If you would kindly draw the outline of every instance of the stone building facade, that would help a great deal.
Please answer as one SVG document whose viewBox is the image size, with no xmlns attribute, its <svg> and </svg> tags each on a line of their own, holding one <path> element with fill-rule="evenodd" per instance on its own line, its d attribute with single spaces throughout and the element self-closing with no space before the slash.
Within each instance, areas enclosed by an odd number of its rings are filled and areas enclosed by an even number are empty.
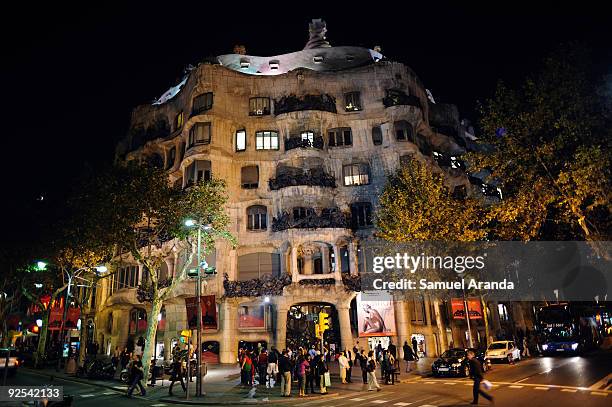
<svg viewBox="0 0 612 407">
<path fill-rule="evenodd" d="M 331 47 L 324 38 L 325 24 L 314 20 L 305 50 L 272 57 L 252 57 L 242 52 L 222 56 L 189 69 L 182 81 L 153 103 L 136 107 L 133 113 L 129 133 L 117 148 L 117 160 L 146 160 L 167 170 L 170 183 L 185 188 L 193 182 L 213 176 L 227 180 L 232 231 L 240 245 L 235 249 L 220 242 L 207 260 L 219 273 L 206 279 L 203 295 L 216 295 L 217 329 L 204 329 L 203 339 L 209 360 L 225 363 L 235 362 L 239 346 L 255 346 L 255 342 L 279 348 L 298 345 L 300 336 L 309 337 L 313 317 L 320 308 L 332 311 L 334 328 L 328 340 L 338 348 L 352 347 L 357 339 L 356 282 L 364 267 L 359 254 L 373 232 L 373 217 L 387 176 L 406 159 L 424 160 L 445 173 L 448 186 L 459 194 L 471 193 L 476 189 L 462 170 L 459 155 L 465 151 L 466 140 L 454 108 L 434 104 L 414 72 L 406 65 L 385 59 L 378 51 L 355 47 Z M 142 333 L 148 305 L 138 302 L 135 292 L 143 274 L 140 266 L 126 259 L 119 272 L 97 289 L 96 339 L 106 351 L 135 342 Z M 447 303 L 435 307 L 427 299 L 413 303 L 395 302 L 396 344 L 417 335 L 429 355 L 438 354 L 452 343 L 460 345 L 466 328 L 451 322 Z M 184 299 L 195 295 L 195 282 L 185 280 L 164 305 L 159 326 L 158 345 L 167 354 L 182 331 L 188 328 Z M 159 272 L 165 277 L 172 277 L 177 258 L 170 257 Z M 499 318 L 496 305 L 490 310 L 494 321 Z"/>
</svg>

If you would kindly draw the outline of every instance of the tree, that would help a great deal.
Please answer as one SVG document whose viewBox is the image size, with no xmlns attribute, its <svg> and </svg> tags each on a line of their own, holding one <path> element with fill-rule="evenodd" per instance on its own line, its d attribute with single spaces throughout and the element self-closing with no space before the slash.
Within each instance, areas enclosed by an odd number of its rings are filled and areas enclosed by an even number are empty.
<svg viewBox="0 0 612 407">
<path fill-rule="evenodd" d="M 443 249 L 448 251 L 452 242 L 470 242 L 483 240 L 488 234 L 486 210 L 482 201 L 474 198 L 454 199 L 451 192 L 444 182 L 444 175 L 427 164 L 417 160 L 411 160 L 399 168 L 395 174 L 390 176 L 380 198 L 380 206 L 376 215 L 377 236 L 386 240 L 399 243 L 448 242 Z M 439 302 L 438 298 L 432 298 L 437 327 L 442 327 Z M 446 335 L 441 333 L 440 337 L 442 348 L 446 346 Z M 436 250 L 436 246 L 428 245 L 428 251 Z M 488 337 L 488 321 L 485 319 L 485 328 Z M 445 256 L 450 253 L 440 253 Z M 436 270 L 429 273 L 435 274 Z"/>
<path fill-rule="evenodd" d="M 596 242 L 600 240 L 609 240 L 610 224 L 610 199 L 612 191 L 610 172 L 611 157 L 609 143 L 612 132 L 610 124 L 610 103 L 605 101 L 606 93 L 599 90 L 597 82 L 589 79 L 591 72 L 588 55 L 581 46 L 571 44 L 560 48 L 545 60 L 541 72 L 526 79 L 522 86 L 513 89 L 500 82 L 493 97 L 480 106 L 483 141 L 494 148 L 468 155 L 471 171 L 490 169 L 490 178 L 500 181 L 504 195 L 503 203 L 490 207 L 491 218 L 495 221 L 494 237 L 503 240 L 590 240 L 600 253 L 602 249 Z"/>
<path fill-rule="evenodd" d="M 129 164 L 122 167 L 117 167 L 94 181 L 96 192 L 94 199 L 105 201 L 105 207 L 99 209 L 94 215 L 96 224 L 105 223 L 113 226 L 100 232 L 106 235 L 105 240 L 117 243 L 117 253 L 121 259 L 129 257 L 143 266 L 145 283 L 141 283 L 138 292 L 139 300 L 152 304 L 148 313 L 143 362 L 147 378 L 154 347 L 154 340 L 157 327 L 157 316 L 160 312 L 164 301 L 187 276 L 187 270 L 192 264 L 195 251 L 194 239 L 195 229 L 184 226 L 184 221 L 189 218 L 194 219 L 201 225 L 211 225 L 203 237 L 206 252 L 210 251 L 217 239 L 223 238 L 235 245 L 235 239 L 228 230 L 229 218 L 225 211 L 227 199 L 225 182 L 217 179 L 198 183 L 183 191 L 169 185 L 167 174 L 162 170 L 146 165 Z M 161 280 L 158 274 L 163 261 L 175 250 L 182 254 L 180 263 L 176 265 L 173 279 Z"/>
<path fill-rule="evenodd" d="M 433 171 L 428 165 L 417 160 L 411 160 L 399 168 L 396 173 L 390 176 L 380 198 L 380 206 L 376 214 L 377 236 L 393 242 L 426 241 L 476 241 L 481 240 L 487 235 L 485 212 L 481 202 L 472 198 L 461 200 L 453 199 L 451 192 L 444 182 L 444 177 L 442 173 Z"/>
</svg>

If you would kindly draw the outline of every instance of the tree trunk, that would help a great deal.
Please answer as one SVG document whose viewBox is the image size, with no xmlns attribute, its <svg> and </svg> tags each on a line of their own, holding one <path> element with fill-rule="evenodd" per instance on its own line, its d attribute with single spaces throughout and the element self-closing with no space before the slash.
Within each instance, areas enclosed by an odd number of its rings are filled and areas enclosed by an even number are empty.
<svg viewBox="0 0 612 407">
<path fill-rule="evenodd" d="M 87 324 L 87 323 L 84 317 L 83 319 L 83 311 L 81 308 L 81 323 L 80 336 L 79 340 L 80 344 L 78 360 L 78 365 L 80 365 L 84 362 L 85 358 L 85 354 L 87 343 L 87 334 L 86 336 Z"/>
<path fill-rule="evenodd" d="M 488 312 L 487 305 L 486 303 L 483 295 L 480 296 L 482 310 L 483 312 L 483 318 L 485 329 L 485 342 L 487 348 L 489 344 L 490 334 L 490 330 L 488 316 Z"/>
<path fill-rule="evenodd" d="M 155 340 L 158 322 L 157 317 L 161 310 L 163 302 L 160 297 L 159 290 L 154 288 L 152 307 L 147 320 L 147 329 L 145 337 L 145 344 L 142 361 L 144 369 L 144 379 L 147 380 L 154 351 L 156 345 Z"/>
<path fill-rule="evenodd" d="M 446 328 L 443 324 L 442 321 L 440 308 L 438 299 L 433 299 L 434 310 L 436 322 L 438 328 L 440 340 L 440 346 L 441 350 L 440 354 L 449 348 L 448 347 L 446 333 Z"/>
<path fill-rule="evenodd" d="M 45 313 L 44 311 L 42 322 L 42 326 L 39 331 L 39 340 L 38 344 L 37 349 L 34 356 L 34 363 L 35 367 L 39 367 L 40 363 L 41 363 L 41 359 L 44 359 L 46 352 L 46 344 L 48 333 L 48 326 L 49 318 L 51 307 L 51 301 L 48 308 Z"/>
</svg>

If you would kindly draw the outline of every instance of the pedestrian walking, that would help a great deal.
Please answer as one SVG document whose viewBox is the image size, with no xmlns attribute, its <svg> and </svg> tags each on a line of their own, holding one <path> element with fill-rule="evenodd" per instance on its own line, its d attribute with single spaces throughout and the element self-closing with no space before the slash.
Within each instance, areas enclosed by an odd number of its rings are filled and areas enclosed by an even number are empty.
<svg viewBox="0 0 612 407">
<path fill-rule="evenodd" d="M 479 395 L 481 395 L 492 403 L 494 402 L 493 397 L 481 389 L 481 384 L 484 380 L 484 374 L 482 366 L 479 360 L 474 357 L 475 355 L 474 351 L 468 350 L 467 352 L 468 364 L 470 372 L 470 375 L 473 380 L 473 398 L 472 405 L 477 405 L 478 401 Z"/>
<path fill-rule="evenodd" d="M 378 392 L 381 388 L 377 381 L 376 374 L 376 369 L 377 363 L 373 351 L 369 351 L 368 355 L 367 364 L 367 375 L 368 391 L 373 391 L 375 387 Z"/>
<path fill-rule="evenodd" d="M 418 342 L 416 338 L 416 337 L 413 337 L 412 340 L 412 345 L 414 352 L 418 357 L 419 354 Z"/>
<path fill-rule="evenodd" d="M 300 355 L 298 358 L 298 368 L 297 375 L 298 373 L 299 391 L 299 396 L 303 398 L 306 394 L 306 378 L 307 374 L 310 369 L 310 365 L 308 361 L 304 356 Z"/>
<path fill-rule="evenodd" d="M 142 363 L 140 355 L 134 355 L 134 359 L 131 363 L 130 370 L 130 385 L 127 391 L 127 396 L 131 398 L 133 391 L 138 386 L 142 396 L 146 396 L 146 391 L 141 382 L 144 376 L 144 372 Z"/>
<path fill-rule="evenodd" d="M 347 378 L 346 378 L 348 383 L 352 383 L 352 369 L 355 363 L 356 357 L 355 353 L 350 350 L 351 349 L 346 349 L 345 351 L 345 355 L 348 359 Z"/>
<path fill-rule="evenodd" d="M 327 386 L 325 378 L 326 378 L 326 373 L 328 373 L 328 368 L 325 359 L 324 355 L 317 351 L 317 355 L 319 358 L 316 365 L 316 369 L 315 376 L 319 383 L 320 394 L 327 394 Z"/>
<path fill-rule="evenodd" d="M 291 393 L 291 385 L 292 377 L 291 379 L 292 366 L 288 354 L 287 350 L 283 350 L 282 354 L 279 359 L 279 371 L 281 375 L 281 396 L 286 397 L 290 397 Z"/>
<path fill-rule="evenodd" d="M 267 369 L 268 381 L 268 387 L 273 387 L 278 380 L 277 376 L 279 372 L 278 365 L 279 354 L 277 349 L 273 346 L 268 356 L 268 365 Z"/>
<path fill-rule="evenodd" d="M 523 339 L 523 349 L 522 356 L 525 357 L 530 357 L 530 353 L 528 345 L 528 341 L 527 336 L 524 336 Z"/>
<path fill-rule="evenodd" d="M 268 354 L 266 350 L 264 349 L 263 348 L 259 355 L 257 361 L 258 361 L 258 365 L 259 385 L 263 385 L 267 383 L 267 376 L 268 358 Z"/>
<path fill-rule="evenodd" d="M 179 357 L 172 361 L 171 368 L 170 377 L 169 396 L 173 396 L 173 391 L 172 393 L 173 386 L 175 382 L 179 381 L 184 392 L 186 392 L 186 387 L 184 379 L 184 372 L 182 366 L 182 362 Z"/>
<path fill-rule="evenodd" d="M 122 370 L 125 369 L 130 361 L 131 356 L 129 351 L 127 347 L 126 346 L 122 352 L 121 351 L 120 357 L 120 361 Z"/>
<path fill-rule="evenodd" d="M 308 361 L 309 365 L 308 369 L 306 371 L 306 380 L 305 393 L 307 394 L 309 388 L 311 394 L 314 394 L 314 374 L 316 362 L 317 361 L 316 350 L 315 353 L 315 357 L 313 358 L 308 354 L 306 360 Z"/>
<path fill-rule="evenodd" d="M 340 353 L 338 359 L 340 374 L 341 383 L 344 384 L 348 384 L 347 380 L 346 379 L 349 366 L 348 358 L 345 356 L 345 352 L 341 352 L 343 353 Z"/>
<path fill-rule="evenodd" d="M 253 386 L 254 368 L 253 363 L 251 357 L 251 351 L 246 351 L 243 358 L 241 365 L 241 371 L 245 373 L 243 373 L 245 381 L 244 385 Z"/>
<path fill-rule="evenodd" d="M 412 372 L 414 361 L 416 357 L 416 356 L 413 350 L 406 340 L 405 342 L 402 349 L 403 349 L 403 357 L 406 364 L 406 373 Z"/>
<path fill-rule="evenodd" d="M 362 348 L 360 352 L 358 355 L 359 362 L 361 370 L 363 384 L 367 384 L 368 382 L 367 376 L 368 372 L 367 355 L 366 357 L 365 352 Z"/>
</svg>

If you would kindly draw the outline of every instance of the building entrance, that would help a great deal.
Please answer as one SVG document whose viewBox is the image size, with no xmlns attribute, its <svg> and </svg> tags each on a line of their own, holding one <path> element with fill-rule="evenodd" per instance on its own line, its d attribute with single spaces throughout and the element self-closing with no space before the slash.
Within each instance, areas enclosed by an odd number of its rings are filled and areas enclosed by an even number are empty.
<svg viewBox="0 0 612 407">
<path fill-rule="evenodd" d="M 338 317 L 336 309 L 333 305 L 325 303 L 303 303 L 301 304 L 292 305 L 288 311 L 287 319 L 286 342 L 286 346 L 294 350 L 298 349 L 299 347 L 310 348 L 314 345 L 320 350 L 320 342 L 315 335 L 315 326 L 318 322 L 318 316 L 319 312 L 326 312 L 330 317 L 330 329 L 324 333 L 324 342 L 327 349 L 341 349 Z"/>
</svg>

